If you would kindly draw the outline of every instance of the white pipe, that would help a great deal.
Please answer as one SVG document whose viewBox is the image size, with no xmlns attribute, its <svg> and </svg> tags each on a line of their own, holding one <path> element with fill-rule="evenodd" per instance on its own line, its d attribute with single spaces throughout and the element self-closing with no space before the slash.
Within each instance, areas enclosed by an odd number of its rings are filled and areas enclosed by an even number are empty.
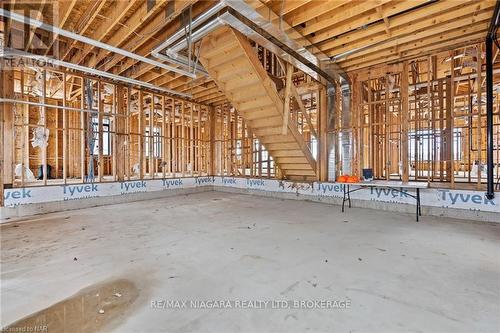
<svg viewBox="0 0 500 333">
<path fill-rule="evenodd" d="M 23 104 L 27 105 L 44 107 L 49 108 L 61 109 L 70 111 L 74 111 L 92 113 L 98 113 L 98 109 L 84 109 L 65 106 L 48 104 L 33 102 L 29 101 L 12 99 L 4 98 L 0 98 L 0 103 L 4 103 Z M 121 114 L 117 114 L 108 112 L 104 112 L 103 115 L 110 116 L 126 117 L 126 115 Z"/>
<path fill-rule="evenodd" d="M 69 38 L 88 44 L 131 58 L 140 61 L 180 74 L 193 78 L 197 76 L 196 75 L 187 71 L 171 66 L 162 63 L 116 47 L 66 30 L 47 24 L 35 19 L 11 12 L 0 8 L 0 16 L 8 18 L 21 23 L 27 23 L 32 26 Z"/>
<path fill-rule="evenodd" d="M 213 15 L 217 13 L 218 11 L 226 6 L 226 3 L 223 1 L 221 1 L 205 12 L 200 15 L 194 20 L 193 20 L 191 24 L 191 28 L 194 29 L 204 22 Z M 184 38 L 185 31 L 183 26 L 179 30 L 168 38 L 162 43 L 153 49 L 152 53 L 158 53 L 162 50 L 168 47 L 173 43 L 180 38 Z"/>
<path fill-rule="evenodd" d="M 22 51 L 6 48 L 2 50 L 0 48 L 0 58 L 9 57 L 21 57 L 29 59 L 34 59 L 38 61 L 42 61 L 53 66 L 60 66 L 104 77 L 114 80 L 127 83 L 138 86 L 141 86 L 149 89 L 158 91 L 191 99 L 192 95 L 179 92 L 170 89 L 159 87 L 149 83 L 126 77 L 91 68 L 43 56 L 39 55 L 36 55 Z"/>
<path fill-rule="evenodd" d="M 151 51 L 151 55 L 157 58 L 184 66 L 184 67 L 189 66 L 188 58 L 175 52 L 174 53 L 170 52 L 166 55 L 159 53 L 166 48 L 170 48 L 171 45 L 179 39 L 185 37 L 185 28 L 181 27 L 180 29 Z M 208 10 L 204 12 L 196 18 L 191 22 L 191 29 L 195 29 L 209 18 L 217 13 L 227 5 L 224 1 L 220 1 L 215 5 Z M 193 69 L 193 73 L 199 73 L 205 75 L 209 74 L 204 70 L 202 66 L 198 65 Z M 183 41 L 179 42 L 182 43 Z"/>
</svg>

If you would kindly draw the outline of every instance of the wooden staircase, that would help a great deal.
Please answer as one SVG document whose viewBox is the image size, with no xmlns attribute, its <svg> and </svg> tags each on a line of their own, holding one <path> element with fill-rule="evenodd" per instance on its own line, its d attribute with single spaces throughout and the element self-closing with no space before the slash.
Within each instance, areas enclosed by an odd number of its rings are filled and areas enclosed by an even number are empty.
<svg viewBox="0 0 500 333">
<path fill-rule="evenodd" d="M 317 180 L 316 171 L 316 162 L 313 157 L 295 123 L 290 118 L 285 134 L 283 130 L 284 102 L 277 92 L 276 87 L 259 61 L 258 57 L 247 38 L 238 32 L 228 27 L 223 27 L 211 33 L 202 40 L 200 61 L 217 85 L 221 89 L 252 131 L 268 151 L 281 171 L 283 178 L 293 180 L 311 181 Z"/>
</svg>

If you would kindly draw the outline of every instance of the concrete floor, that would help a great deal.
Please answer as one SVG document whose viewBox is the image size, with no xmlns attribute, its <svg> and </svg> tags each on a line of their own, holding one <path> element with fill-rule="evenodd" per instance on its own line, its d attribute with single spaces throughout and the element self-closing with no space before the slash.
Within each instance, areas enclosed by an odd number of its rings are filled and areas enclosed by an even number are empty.
<svg viewBox="0 0 500 333">
<path fill-rule="evenodd" d="M 103 332 L 420 332 L 500 332 L 500 225 L 469 222 L 424 216 L 421 223 L 415 223 L 413 215 L 354 208 L 342 215 L 338 206 L 316 203 L 215 192 L 207 192 L 183 196 L 44 215 L 24 221 L 10 223 L 1 227 L 1 327 L 72 296 L 83 288 L 118 279 L 132 280 L 138 291 L 137 298 L 104 327 Z M 152 309 L 151 300 L 347 300 L 351 302 L 350 309 Z M 86 309 L 97 314 L 98 308 Z"/>
</svg>

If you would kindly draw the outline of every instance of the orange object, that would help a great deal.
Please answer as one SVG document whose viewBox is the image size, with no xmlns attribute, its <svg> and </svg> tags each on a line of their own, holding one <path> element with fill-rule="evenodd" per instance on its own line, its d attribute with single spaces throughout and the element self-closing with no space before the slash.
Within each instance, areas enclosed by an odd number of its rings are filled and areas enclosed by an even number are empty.
<svg viewBox="0 0 500 333">
<path fill-rule="evenodd" d="M 340 175 L 337 179 L 337 182 L 344 183 L 347 181 L 348 176 L 344 175 L 341 176 Z"/>
<path fill-rule="evenodd" d="M 357 176 L 351 175 L 353 176 L 348 176 L 346 182 L 349 183 L 355 183 L 359 182 L 359 177 Z"/>
</svg>

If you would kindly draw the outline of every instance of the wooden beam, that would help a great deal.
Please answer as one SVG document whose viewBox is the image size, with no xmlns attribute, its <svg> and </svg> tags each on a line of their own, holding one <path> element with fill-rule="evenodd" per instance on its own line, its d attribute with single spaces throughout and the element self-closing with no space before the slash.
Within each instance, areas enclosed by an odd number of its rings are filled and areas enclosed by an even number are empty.
<svg viewBox="0 0 500 333">
<path fill-rule="evenodd" d="M 143 92 L 140 89 L 139 92 L 138 122 L 139 132 L 138 138 L 139 172 L 139 179 L 144 179 L 144 170 L 145 166 L 144 161 L 144 141 L 143 139 L 145 131 L 145 114 L 143 104 L 144 106 Z"/>
<path fill-rule="evenodd" d="M 67 182 L 69 149 L 68 148 L 68 111 L 65 109 L 62 110 L 63 118 L 62 122 L 63 128 L 63 152 L 62 150 L 63 158 L 63 166 L 62 164 L 63 180 L 64 184 L 68 183 Z M 67 97 L 67 77 L 66 73 L 63 73 L 62 81 L 63 87 L 63 105 L 64 107 L 68 106 Z M 58 158 L 58 156 L 55 157 Z"/>
<path fill-rule="evenodd" d="M 282 130 L 282 134 L 285 135 L 287 134 L 288 125 L 290 114 L 290 106 L 291 88 L 293 84 L 292 80 L 293 68 L 293 67 L 290 63 L 286 63 L 286 79 L 284 97 L 283 123 Z"/>
<path fill-rule="evenodd" d="M 344 9 L 346 8 L 350 1 L 346 0 L 338 1 L 340 0 L 329 0 L 327 1 L 313 1 L 300 7 L 300 9 L 290 14 L 285 16 L 285 20 L 293 26 L 297 26 L 301 24 L 309 21 L 310 22 L 321 15 L 335 10 L 344 5 Z M 281 13 L 278 11 L 274 11 L 279 15 Z"/>
<path fill-rule="evenodd" d="M 87 15 L 80 17 L 80 21 L 76 24 L 74 28 L 80 35 L 84 35 L 87 30 L 92 24 L 94 20 L 107 2 L 107 0 L 93 0 L 90 5 L 86 12 Z M 67 59 L 73 49 L 77 46 L 79 42 L 75 40 L 72 40 L 65 53 L 61 59 L 63 60 Z M 74 59 L 71 60 L 74 61 Z"/>
<path fill-rule="evenodd" d="M 482 53 L 482 49 L 481 44 L 477 44 L 477 65 L 476 69 L 477 75 L 476 82 L 477 86 L 476 90 L 477 110 L 477 118 L 476 147 L 477 173 L 477 190 L 481 190 L 481 179 L 482 175 L 481 170 L 482 162 L 482 98 L 482 80 L 481 76 L 482 72 L 482 59 L 481 55 Z M 473 128 L 472 123 L 470 126 Z M 453 60 L 450 61 L 453 63 Z"/>
<path fill-rule="evenodd" d="M 330 42 L 323 43 L 319 48 L 328 54 L 334 49 L 335 54 L 340 54 L 360 48 L 364 48 L 368 46 L 373 45 L 369 50 L 374 53 L 377 49 L 382 49 L 392 45 L 410 42 L 418 39 L 432 36 L 436 34 L 477 24 L 479 22 L 491 20 L 491 10 L 485 8 L 479 12 L 474 12 L 474 14 L 457 18 L 451 21 L 444 22 L 440 21 L 436 23 L 431 20 L 425 20 L 418 24 L 413 26 L 404 26 L 392 29 L 392 38 L 389 40 L 385 34 L 380 34 L 373 36 L 352 41 L 347 44 L 337 45 L 335 40 Z M 427 28 L 429 24 L 432 24 L 432 29 Z"/>
<path fill-rule="evenodd" d="M 451 47 L 460 43 L 469 41 L 475 39 L 479 35 L 483 34 L 487 27 L 487 22 L 476 25 L 457 29 L 445 32 L 429 37 L 406 43 L 373 51 L 369 50 L 366 52 L 361 52 L 348 56 L 338 63 L 346 70 L 353 67 L 368 64 L 376 64 L 399 59 L 405 57 L 424 54 L 428 52 L 445 47 Z"/>
<path fill-rule="evenodd" d="M 318 113 L 318 127 L 319 137 L 316 133 L 315 137 L 317 141 L 318 145 L 318 161 L 319 170 L 317 173 L 319 181 L 328 181 L 328 146 L 327 129 L 328 124 L 327 92 L 327 88 L 321 87 L 318 91 L 317 111 Z"/>
<path fill-rule="evenodd" d="M 410 9 L 429 2 L 426 0 L 420 0 L 418 1 L 401 1 L 377 7 L 377 15 L 361 15 L 353 20 L 349 20 L 347 25 L 342 29 L 335 26 L 315 35 L 310 40 L 317 44 L 326 44 L 326 40 L 336 36 L 335 40 L 336 45 L 340 45 L 385 32 L 387 37 L 387 25 L 386 21 L 377 23 L 381 18 L 386 18 L 391 17 L 390 22 L 390 28 L 418 26 L 422 26 L 421 20 L 425 21 L 439 19 L 439 15 L 443 13 L 453 13 L 455 18 L 464 15 L 456 11 L 464 7 L 472 13 L 478 9 L 473 7 L 474 3 L 449 0 L 439 1 L 428 5 L 421 9 L 415 10 Z M 482 9 L 486 4 L 479 5 Z M 356 29 L 360 27 L 365 27 L 361 29 Z M 476 7 L 479 4 L 475 3 Z"/>
<path fill-rule="evenodd" d="M 128 14 L 129 10 L 135 5 L 135 1 L 118 1 L 113 3 L 107 11 L 105 20 L 102 20 L 99 25 L 99 29 L 97 29 L 88 37 L 99 41 L 103 41 L 106 36 L 118 25 L 124 16 Z M 94 45 L 86 44 L 81 48 L 78 48 L 76 53 L 72 56 L 69 62 L 79 64 L 83 61 L 87 55 L 95 49 Z M 103 3 L 106 1 L 102 1 Z"/>
<path fill-rule="evenodd" d="M 304 23 L 306 28 L 298 29 L 304 36 L 329 27 L 339 22 L 346 21 L 354 17 L 372 10 L 379 6 L 389 2 L 392 0 L 376 0 L 374 1 L 367 1 L 353 2 L 349 1 L 334 10 L 330 13 L 328 13 L 317 15 L 312 19 Z M 296 25 L 292 23 L 292 25 Z"/>
<path fill-rule="evenodd" d="M 42 95 L 41 99 L 43 104 L 40 108 L 41 114 L 41 119 L 39 119 L 39 123 L 42 127 L 45 135 L 47 127 L 47 123 L 46 100 L 46 84 L 47 82 L 46 71 L 44 68 L 42 71 Z M 47 147 L 49 140 L 47 142 L 41 149 L 42 153 L 42 161 L 43 181 L 43 185 L 47 185 L 47 181 L 48 177 L 47 172 L 48 169 L 47 164 Z"/>
<path fill-rule="evenodd" d="M 55 25 L 63 29 L 74 8 L 78 1 L 79 0 L 70 0 L 68 1 L 61 1 L 57 2 L 58 10 L 58 21 Z M 57 41 L 59 42 L 58 38 L 58 34 L 53 34 L 52 38 L 49 43 L 45 52 L 45 56 L 47 56 L 52 48 L 55 42 Z M 55 50 L 54 55 L 59 55 L 59 49 L 57 46 L 57 50 Z M 56 44 L 58 47 L 58 42 Z"/>
<path fill-rule="evenodd" d="M 143 56 L 148 56 L 150 52 L 158 43 L 158 39 L 152 39 L 155 35 L 153 34 L 145 38 L 139 34 L 131 38 L 135 31 L 140 28 L 146 31 L 159 31 L 164 27 L 168 26 L 183 10 L 196 2 L 195 0 L 189 0 L 185 1 L 174 1 L 175 12 L 167 17 L 166 12 L 161 10 L 168 4 L 164 1 L 156 2 L 155 6 L 148 11 L 146 3 L 140 6 L 132 15 L 107 41 L 108 44 L 133 52 Z M 120 74 L 127 69 L 135 65 L 138 61 L 119 55 L 115 55 L 100 68 L 103 70 L 108 71 L 122 61 L 123 61 L 119 69 L 115 69 L 112 73 Z M 111 54 L 105 50 L 99 50 L 94 61 L 90 65 L 99 64 L 102 60 Z M 161 40 L 167 38 L 168 34 L 162 34 L 157 36 Z M 151 65 L 143 64 L 143 66 L 149 69 L 154 67 Z M 171 24 L 170 34 L 176 25 Z"/>
<path fill-rule="evenodd" d="M 126 126 L 127 118 L 127 110 L 125 107 L 125 98 L 124 100 L 125 92 L 125 88 L 121 85 L 116 85 L 116 94 L 115 98 L 116 102 L 116 112 L 117 116 L 114 120 L 115 124 L 116 150 L 112 153 L 116 158 L 116 173 L 117 179 L 115 180 L 121 181 L 125 180 L 126 161 L 128 157 L 126 153 L 127 145 L 127 141 L 130 145 L 126 133 L 128 133 Z M 126 102 L 130 104 L 129 98 Z"/>
<path fill-rule="evenodd" d="M 103 153 L 103 124 L 104 100 L 102 91 L 103 89 L 101 82 L 97 81 L 97 93 L 98 115 L 98 172 L 98 181 L 102 183 L 103 177 L 104 164 Z"/>
<path fill-rule="evenodd" d="M 424 56 L 454 49 L 479 42 L 484 39 L 484 34 L 486 30 L 480 29 L 478 33 L 469 34 L 461 38 L 452 39 L 441 43 L 438 42 L 427 47 L 419 48 L 406 52 L 398 54 L 399 55 L 384 58 L 380 58 L 383 62 L 387 62 L 390 64 L 405 60 L 414 59 L 418 57 Z M 355 70 L 367 67 L 378 65 L 382 62 L 378 60 L 374 60 L 348 67 L 344 67 L 345 70 L 349 72 Z"/>
<path fill-rule="evenodd" d="M 34 36 L 35 38 L 36 27 L 32 26 L 29 26 L 29 30 L 27 32 L 28 36 L 26 41 L 24 50 L 27 51 L 31 48 L 31 44 L 33 40 Z M 43 16 L 43 12 L 45 5 L 47 2 L 47 0 L 41 0 L 39 4 L 39 7 L 34 18 L 36 20 L 42 20 Z"/>
<path fill-rule="evenodd" d="M 9 188 L 12 184 L 13 180 L 13 164 L 12 153 L 14 146 L 13 140 L 14 124 L 13 105 L 10 103 L 1 103 L 0 108 L 0 142 L 3 144 L 0 144 L 0 207 L 4 206 L 4 188 L 6 184 Z M 4 59 L 0 59 L 2 63 L 0 70 L 0 97 L 5 98 L 14 98 L 14 88 L 13 71 L 8 68 Z"/>
</svg>

